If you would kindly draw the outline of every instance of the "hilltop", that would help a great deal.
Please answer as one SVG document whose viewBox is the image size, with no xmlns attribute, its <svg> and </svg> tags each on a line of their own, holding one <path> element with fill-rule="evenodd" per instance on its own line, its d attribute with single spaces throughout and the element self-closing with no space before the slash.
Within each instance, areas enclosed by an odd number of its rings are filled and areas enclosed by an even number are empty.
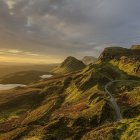
<svg viewBox="0 0 140 140">
<path fill-rule="evenodd" d="M 87 65 L 95 63 L 97 60 L 98 59 L 92 56 L 85 56 L 82 60 L 83 63 Z"/>
<path fill-rule="evenodd" d="M 103 52 L 101 54 L 99 58 L 100 60 L 104 61 L 108 61 L 114 59 L 118 60 L 122 58 L 120 57 L 124 57 L 123 56 L 137 60 L 140 60 L 140 50 L 139 49 L 137 50 L 133 49 L 129 49 L 120 47 L 107 47 L 109 48 L 105 48 Z"/>
<path fill-rule="evenodd" d="M 140 76 L 140 49 L 128 49 L 120 47 L 108 47 L 110 48 L 106 48 L 102 53 L 99 58 L 99 61 L 102 62 L 108 62 L 115 66 L 116 66 L 120 69 L 128 73 L 128 74 Z"/>
<path fill-rule="evenodd" d="M 54 70 L 55 73 L 67 73 L 81 70 L 85 68 L 86 66 L 83 62 L 75 58 L 75 57 L 70 56 L 68 57 L 56 68 Z"/>
<path fill-rule="evenodd" d="M 140 49 L 140 45 L 133 45 L 132 44 L 131 49 Z"/>
</svg>

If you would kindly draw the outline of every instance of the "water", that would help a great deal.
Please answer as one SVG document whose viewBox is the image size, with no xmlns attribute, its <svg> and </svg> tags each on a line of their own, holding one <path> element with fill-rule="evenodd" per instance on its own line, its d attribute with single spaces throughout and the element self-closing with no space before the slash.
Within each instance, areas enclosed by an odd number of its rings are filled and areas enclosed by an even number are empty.
<svg viewBox="0 0 140 140">
<path fill-rule="evenodd" d="M 0 84 L 0 90 L 7 90 L 12 89 L 18 87 L 26 87 L 26 85 L 20 84 Z M 44 79 L 49 78 L 50 78 L 54 75 L 48 74 L 40 76 L 40 78 Z"/>
<path fill-rule="evenodd" d="M 54 75 L 48 74 L 40 76 L 40 78 L 44 79 L 49 78 L 50 78 Z"/>
<path fill-rule="evenodd" d="M 27 85 L 19 84 L 0 84 L 0 90 L 7 90 L 12 89 L 18 87 L 25 87 Z"/>
</svg>

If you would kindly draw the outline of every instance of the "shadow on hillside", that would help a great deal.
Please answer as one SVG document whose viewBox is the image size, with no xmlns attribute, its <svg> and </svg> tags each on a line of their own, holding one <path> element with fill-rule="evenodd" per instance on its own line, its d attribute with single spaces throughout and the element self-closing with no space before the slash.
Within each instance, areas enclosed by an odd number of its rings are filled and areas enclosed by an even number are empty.
<svg viewBox="0 0 140 140">
<path fill-rule="evenodd" d="M 136 83 L 138 84 L 133 84 L 133 87 L 138 86 L 140 86 L 140 77 L 134 76 L 135 75 L 130 75 L 125 72 L 121 70 L 116 66 L 114 66 L 111 64 L 107 62 L 103 63 L 90 65 L 90 69 L 89 67 L 90 71 L 92 68 L 95 72 L 93 77 L 95 77 L 91 80 L 95 81 L 92 83 L 95 83 L 96 80 L 96 84 L 97 83 L 100 90 L 104 90 L 105 85 L 109 82 L 114 80 L 118 80 L 127 81 L 128 85 L 130 80 L 130 83 Z"/>
</svg>

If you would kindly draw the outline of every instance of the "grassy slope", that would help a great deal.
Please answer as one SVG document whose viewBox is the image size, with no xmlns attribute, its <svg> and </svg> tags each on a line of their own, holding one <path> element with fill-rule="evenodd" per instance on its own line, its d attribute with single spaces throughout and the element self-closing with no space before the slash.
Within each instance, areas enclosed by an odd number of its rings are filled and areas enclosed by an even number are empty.
<svg viewBox="0 0 140 140">
<path fill-rule="evenodd" d="M 112 64 L 113 66 L 117 66 L 120 69 L 128 73 L 129 74 L 133 75 L 140 76 L 140 49 L 129 49 L 118 47 L 108 47 L 110 48 L 106 48 L 100 56 L 99 59 L 102 62 L 108 62 Z"/>
<path fill-rule="evenodd" d="M 98 140 L 96 139 L 101 140 L 139 140 L 140 138 L 140 119 L 138 116 L 137 118 L 129 119 L 124 119 L 123 121 L 115 123 L 111 123 L 100 127 L 95 129 L 94 129 L 86 134 L 81 140 Z"/>
<path fill-rule="evenodd" d="M 0 83 L 3 84 L 27 84 L 31 83 L 35 81 L 41 80 L 40 76 L 47 74 L 52 74 L 51 72 L 37 71 L 31 70 L 29 71 L 23 71 L 9 74 L 0 78 Z"/>
<path fill-rule="evenodd" d="M 8 65 L 1 65 L 0 68 L 0 78 L 11 73 L 14 73 L 22 71 L 33 71 L 31 70 L 38 71 L 42 71 L 49 72 L 57 66 L 59 64 L 54 64 L 50 65 L 52 64 L 48 65 L 50 64 L 46 65 L 16 65 L 12 64 L 14 65 L 10 65 L 6 64 Z"/>
<path fill-rule="evenodd" d="M 109 79 L 115 80 L 116 79 L 132 79 L 140 81 L 137 77 L 131 76 L 108 63 L 103 64 L 91 65 L 87 67 L 82 71 L 69 74 L 54 78 L 49 80 L 36 83 L 26 88 L 18 89 L 2 92 L 0 94 L 0 107 L 3 113 L 0 113 L 1 122 L 0 127 L 0 139 L 7 140 L 27 138 L 34 138 L 50 140 L 56 139 L 61 140 L 67 139 L 72 140 L 85 139 L 85 140 L 94 138 L 96 139 L 101 138 L 99 139 L 105 138 L 109 140 L 122 138 L 122 140 L 128 138 L 130 134 L 134 140 L 138 137 L 138 133 L 136 128 L 140 123 L 138 117 L 139 113 L 137 109 L 139 109 L 139 101 L 140 95 L 138 94 L 140 85 L 140 82 L 135 83 L 131 82 L 131 89 L 130 84 L 125 82 L 125 89 L 123 83 L 116 83 L 116 85 L 111 86 L 109 90 L 113 93 L 117 101 L 121 108 L 124 118 L 123 122 L 118 122 L 114 123 L 115 120 L 114 111 L 110 103 L 107 95 L 104 91 L 105 84 L 109 82 Z M 132 107 L 137 107 L 135 111 L 129 117 L 124 115 L 130 112 L 129 110 L 133 111 Z M 120 101 L 127 95 L 128 100 L 124 100 L 123 105 Z"/>
<path fill-rule="evenodd" d="M 62 65 L 60 65 L 53 70 L 54 73 L 60 73 L 65 74 L 63 73 L 68 73 L 76 71 L 83 70 L 86 66 L 83 62 L 71 56 L 67 57 L 61 64 Z"/>
</svg>

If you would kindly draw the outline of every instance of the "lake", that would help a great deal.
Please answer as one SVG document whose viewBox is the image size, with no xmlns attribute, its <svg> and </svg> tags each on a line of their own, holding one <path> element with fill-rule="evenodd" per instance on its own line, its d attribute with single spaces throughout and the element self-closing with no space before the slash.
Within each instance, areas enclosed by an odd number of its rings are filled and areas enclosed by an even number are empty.
<svg viewBox="0 0 140 140">
<path fill-rule="evenodd" d="M 20 84 L 0 84 L 0 90 L 7 90 L 18 87 L 26 87 L 26 85 Z"/>
<path fill-rule="evenodd" d="M 48 74 L 40 76 L 40 78 L 44 79 L 49 78 L 50 78 L 54 75 Z"/>
<path fill-rule="evenodd" d="M 26 85 L 20 84 L 0 84 L 0 90 L 7 90 L 12 89 L 18 87 L 26 87 Z M 54 75 L 48 74 L 40 76 L 40 78 L 45 79 L 50 78 Z"/>
</svg>

